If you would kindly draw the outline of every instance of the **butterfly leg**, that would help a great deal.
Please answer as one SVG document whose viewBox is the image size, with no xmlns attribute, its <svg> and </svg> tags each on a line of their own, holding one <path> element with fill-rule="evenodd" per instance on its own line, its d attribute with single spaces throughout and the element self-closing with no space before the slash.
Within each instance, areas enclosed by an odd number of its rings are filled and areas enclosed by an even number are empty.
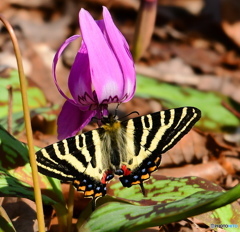
<svg viewBox="0 0 240 232">
<path fill-rule="evenodd" d="M 147 195 L 142 181 L 140 184 L 139 184 L 144 197 L 148 196 Z"/>
<path fill-rule="evenodd" d="M 92 205 L 92 210 L 93 212 L 96 208 L 96 201 L 97 199 L 94 195 L 92 198 L 92 203 L 91 201 Z"/>
</svg>

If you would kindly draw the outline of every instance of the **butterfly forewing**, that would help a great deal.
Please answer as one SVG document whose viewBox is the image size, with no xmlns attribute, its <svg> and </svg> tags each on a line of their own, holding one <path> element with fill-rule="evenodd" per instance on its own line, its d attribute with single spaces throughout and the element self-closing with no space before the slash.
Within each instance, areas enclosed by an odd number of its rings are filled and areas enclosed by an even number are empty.
<svg viewBox="0 0 240 232">
<path fill-rule="evenodd" d="M 201 115 L 200 111 L 198 109 L 191 107 L 183 107 L 159 112 L 135 118 L 122 122 L 122 124 L 126 127 L 127 147 L 134 147 L 133 156 L 132 154 L 128 156 L 129 168 L 133 171 L 129 176 L 125 176 L 120 178 L 124 186 L 129 187 L 133 184 L 138 184 L 144 180 L 148 179 L 151 172 L 156 170 L 160 163 L 161 159 L 161 154 L 164 153 L 175 145 L 192 127 L 199 119 Z"/>
<path fill-rule="evenodd" d="M 36 153 L 36 159 L 39 171 L 44 174 L 53 177 L 57 178 L 64 181 L 70 181 L 80 177 L 85 172 L 87 168 L 91 166 L 91 162 L 100 144 L 99 137 L 94 137 L 95 133 L 90 131 L 84 134 L 78 135 L 58 142 L 54 144 L 48 146 L 42 149 Z"/>
<path fill-rule="evenodd" d="M 198 121 L 201 116 L 201 112 L 197 108 L 191 107 L 183 107 L 159 112 L 135 118 L 121 122 L 111 116 L 103 121 L 104 125 L 98 129 L 60 141 L 41 150 L 36 153 L 38 167 L 40 172 L 46 175 L 57 178 L 64 181 L 72 181 L 77 189 L 84 192 L 85 196 L 91 196 L 95 198 L 106 195 L 106 184 L 115 174 L 122 175 L 120 178 L 123 186 L 129 187 L 135 184 L 139 184 L 143 190 L 142 182 L 150 177 L 150 173 L 156 170 L 160 163 L 161 159 L 161 154 L 173 147 L 193 126 Z"/>
<path fill-rule="evenodd" d="M 199 120 L 200 116 L 200 111 L 195 108 L 189 108 L 185 107 L 183 108 L 173 109 L 165 111 L 159 113 L 155 113 L 151 115 L 153 124 L 152 129 L 147 129 L 149 128 L 144 127 L 144 129 L 149 131 L 149 135 L 147 139 L 147 143 L 142 145 L 152 152 L 160 153 L 164 153 L 175 145 L 184 135 L 188 133 L 195 123 Z M 160 120 L 160 126 L 158 122 L 159 122 Z"/>
</svg>

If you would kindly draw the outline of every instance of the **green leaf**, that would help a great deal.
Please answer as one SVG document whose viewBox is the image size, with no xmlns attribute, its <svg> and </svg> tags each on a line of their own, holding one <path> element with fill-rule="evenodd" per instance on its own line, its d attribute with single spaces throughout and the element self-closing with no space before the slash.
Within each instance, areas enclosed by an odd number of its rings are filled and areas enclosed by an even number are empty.
<svg viewBox="0 0 240 232">
<path fill-rule="evenodd" d="M 41 114 L 41 116 L 45 118 L 48 122 L 54 121 L 55 122 L 57 115 L 52 113 L 52 112 L 58 108 L 58 105 L 54 105 L 50 107 L 46 107 L 38 108 L 30 110 L 30 117 L 33 118 L 37 115 Z M 13 134 L 16 135 L 18 134 L 25 129 L 24 119 L 23 117 L 23 113 L 21 110 L 20 112 L 16 112 L 12 114 L 12 118 L 11 129 Z M 8 126 L 8 116 L 7 116 L 0 118 L 0 126 L 1 124 L 3 128 L 7 130 Z M 46 128 L 46 125 L 43 126 L 45 127 L 40 129 L 44 129 L 45 132 L 46 130 L 46 129 L 50 130 L 48 129 L 50 128 Z"/>
<path fill-rule="evenodd" d="M 8 86 L 12 86 L 13 91 L 12 92 L 13 96 L 12 97 L 12 113 L 11 115 L 12 119 L 11 128 L 14 135 L 20 133 L 24 129 L 24 125 L 22 105 L 22 99 L 20 89 L 20 85 L 18 76 L 18 72 L 16 70 L 12 70 L 9 76 L 5 77 L 0 77 L 0 124 L 7 130 L 7 122 L 9 115 L 8 111 L 9 107 L 8 104 L 9 98 L 8 89 L 7 91 Z M 30 111 L 31 118 L 38 114 L 44 113 L 48 113 L 56 109 L 56 105 L 50 107 L 46 107 L 47 101 L 43 92 L 36 86 L 32 86 L 30 83 L 27 87 L 28 102 Z M 56 115 L 51 114 L 53 115 L 55 120 Z"/>
<path fill-rule="evenodd" d="M 1 155 L 0 164 L 0 196 L 24 197 L 29 199 L 34 200 L 34 195 L 32 177 L 32 171 L 28 159 L 28 150 L 26 145 L 17 140 L 13 137 L 6 131 L 0 125 L 0 157 Z M 65 201 L 62 194 L 60 181 L 54 178 L 49 177 L 39 174 L 40 186 L 42 190 L 42 198 L 44 204 L 51 204 L 55 208 L 59 221 L 60 228 L 67 228 L 67 210 L 65 206 Z M 61 230 L 65 232 L 65 229 Z"/>
<path fill-rule="evenodd" d="M 34 201 L 34 196 L 33 187 L 25 183 L 21 182 L 17 179 L 12 176 L 8 173 L 2 170 L 0 170 L 0 197 L 20 197 L 27 198 L 33 201 Z M 50 198 L 46 196 L 43 195 L 42 198 L 44 203 L 47 204 L 53 205 L 57 203 L 56 202 Z"/>
<path fill-rule="evenodd" d="M 178 86 L 166 83 L 162 83 L 157 80 L 138 75 L 137 79 L 137 83 L 136 94 L 143 97 L 152 97 L 157 99 L 161 99 L 164 106 L 170 108 L 185 106 L 193 106 L 199 108 L 202 112 L 202 117 L 196 125 L 204 129 L 213 131 L 221 131 L 224 129 L 230 130 L 235 128 L 239 126 L 239 119 L 228 111 L 221 103 L 224 100 L 228 101 L 228 98 L 216 93 L 212 92 L 202 92 L 193 88 L 187 87 Z"/>
<path fill-rule="evenodd" d="M 140 204 L 144 205 L 155 204 L 160 202 L 163 203 L 167 203 L 175 201 L 183 198 L 200 191 L 216 191 L 220 192 L 225 191 L 221 187 L 216 184 L 202 178 L 193 176 L 176 178 L 177 177 L 169 177 L 158 175 L 153 174 L 151 178 L 148 181 L 144 182 L 144 187 L 148 196 L 143 198 L 143 195 L 139 186 L 140 185 L 135 185 L 130 188 L 126 188 L 122 186 L 122 185 L 119 181 L 115 180 L 111 182 L 108 192 L 109 195 L 133 201 L 137 201 L 139 205 Z"/>
<path fill-rule="evenodd" d="M 23 185 L 29 186 L 33 186 L 32 171 L 30 166 L 27 146 L 23 143 L 17 140 L 7 132 L 4 128 L 0 126 L 0 157 L 1 155 L 0 164 L 0 169 L 15 178 Z M 63 204 L 65 202 L 62 195 L 61 189 L 61 185 L 59 180 L 42 175 L 39 172 L 39 179 L 41 188 L 46 195 L 50 195 L 52 199 Z"/>
<path fill-rule="evenodd" d="M 124 188 L 119 181 L 113 181 L 108 192 L 110 195 L 118 197 L 134 204 L 136 204 L 136 200 L 138 205 L 153 205 L 163 203 L 163 204 L 173 202 L 189 196 L 195 193 L 203 191 L 212 191 L 223 192 L 224 190 L 219 186 L 209 181 L 199 177 L 186 177 L 178 178 L 161 176 L 157 175 L 153 175 L 150 180 L 144 183 L 145 188 L 147 193 L 147 197 L 143 198 L 142 193 L 139 186 L 133 186 L 130 188 Z M 223 223 L 226 219 L 227 214 L 231 215 L 235 215 L 235 217 L 230 224 L 237 224 L 236 217 L 240 218 L 240 206 L 237 204 L 226 207 L 224 213 L 219 211 L 210 212 L 206 215 L 202 215 L 198 216 L 199 219 L 207 224 L 219 224 Z M 219 216 L 217 218 L 215 214 Z"/>
<path fill-rule="evenodd" d="M 133 205 L 125 203 L 115 202 L 108 203 L 101 206 L 96 210 L 95 210 L 87 222 L 81 226 L 81 231 L 103 231 L 107 232 L 114 231 L 129 231 L 127 232 L 134 231 L 154 226 L 158 226 L 177 221 L 222 207 L 236 200 L 240 197 L 240 184 L 227 192 L 209 191 L 199 191 L 182 198 L 179 195 L 179 199 L 168 203 L 161 203 L 145 206 Z M 220 209 L 225 212 L 225 217 L 228 218 L 233 215 L 230 209 L 230 216 L 226 210 L 226 207 Z M 239 210 L 238 215 L 234 215 L 236 219 L 236 224 L 240 224 Z M 232 224 L 232 218 L 230 222 L 226 220 L 226 222 Z M 170 196 L 171 192 L 168 193 Z"/>
<path fill-rule="evenodd" d="M 10 72 L 10 76 L 6 77 L 0 77 L 0 118 L 2 118 L 8 115 L 8 97 L 9 99 L 7 87 L 12 85 L 13 91 L 13 104 L 12 102 L 13 107 L 12 111 L 15 113 L 16 112 L 22 112 L 22 101 L 20 89 L 20 85 L 18 75 L 18 71 L 14 70 Z M 44 94 L 38 87 L 29 85 L 27 87 L 28 96 L 28 100 L 30 109 L 38 108 L 42 107 L 46 105 L 46 99 Z"/>
</svg>

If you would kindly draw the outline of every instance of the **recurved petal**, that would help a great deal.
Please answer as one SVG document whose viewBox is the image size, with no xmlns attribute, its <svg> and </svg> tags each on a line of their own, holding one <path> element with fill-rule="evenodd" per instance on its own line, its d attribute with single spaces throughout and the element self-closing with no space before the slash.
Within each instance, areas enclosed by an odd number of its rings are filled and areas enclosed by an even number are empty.
<svg viewBox="0 0 240 232">
<path fill-rule="evenodd" d="M 64 41 L 64 42 L 59 48 L 54 57 L 52 67 L 52 74 L 54 78 L 54 81 L 58 90 L 63 97 L 70 101 L 74 104 L 74 102 L 71 98 L 70 100 L 61 89 L 59 85 L 58 85 L 56 73 L 56 68 L 59 58 L 63 52 L 66 47 L 72 42 L 81 36 L 79 35 L 74 35 L 70 37 Z"/>
<path fill-rule="evenodd" d="M 62 140 L 69 137 L 74 136 L 83 128 L 90 122 L 91 118 L 95 116 L 96 112 L 97 111 L 82 111 L 76 106 L 72 104 L 68 101 L 66 101 L 63 106 L 58 118 L 57 125 L 58 123 L 58 140 Z"/>
<path fill-rule="evenodd" d="M 97 24 L 93 19 L 89 13 L 83 9 L 81 9 L 79 15 L 81 33 L 86 47 L 89 59 L 89 66 L 93 87 L 96 92 L 98 99 L 99 103 L 109 98 L 109 96 L 116 97 L 122 97 L 123 90 L 124 84 L 123 82 L 122 71 L 117 60 L 115 55 L 106 41 L 101 30 Z"/>
<path fill-rule="evenodd" d="M 127 93 L 127 99 L 122 100 L 126 101 L 130 100 L 133 96 L 135 92 L 136 84 L 136 76 L 133 58 L 132 57 L 130 53 L 128 44 L 124 37 L 115 25 L 109 12 L 107 8 L 103 6 L 103 19 L 105 27 L 107 40 L 113 51 L 121 67 L 123 75 L 123 81 L 124 85 L 123 90 L 123 98 Z"/>
</svg>

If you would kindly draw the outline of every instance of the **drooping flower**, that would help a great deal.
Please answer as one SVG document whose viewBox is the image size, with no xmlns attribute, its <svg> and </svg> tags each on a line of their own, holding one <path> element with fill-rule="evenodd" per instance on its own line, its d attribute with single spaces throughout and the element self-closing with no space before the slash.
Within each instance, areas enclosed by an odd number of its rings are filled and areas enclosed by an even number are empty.
<svg viewBox="0 0 240 232">
<path fill-rule="evenodd" d="M 66 100 L 58 118 L 58 138 L 62 139 L 73 136 L 85 126 L 94 116 L 98 118 L 108 115 L 108 104 L 113 103 L 120 103 L 129 101 L 133 96 L 135 92 L 136 82 L 135 70 L 133 60 L 129 50 L 129 47 L 124 37 L 115 25 L 107 8 L 103 7 L 103 20 L 95 21 L 89 13 L 82 8 L 79 13 L 79 18 L 81 35 L 74 35 L 66 40 L 61 46 L 54 57 L 53 64 L 53 75 L 55 83 L 60 93 Z M 69 43 L 81 37 L 82 39 L 80 48 L 78 51 L 69 74 L 68 85 L 72 98 L 67 97 L 58 85 L 56 74 L 56 67 L 58 60 L 62 53 Z"/>
</svg>

